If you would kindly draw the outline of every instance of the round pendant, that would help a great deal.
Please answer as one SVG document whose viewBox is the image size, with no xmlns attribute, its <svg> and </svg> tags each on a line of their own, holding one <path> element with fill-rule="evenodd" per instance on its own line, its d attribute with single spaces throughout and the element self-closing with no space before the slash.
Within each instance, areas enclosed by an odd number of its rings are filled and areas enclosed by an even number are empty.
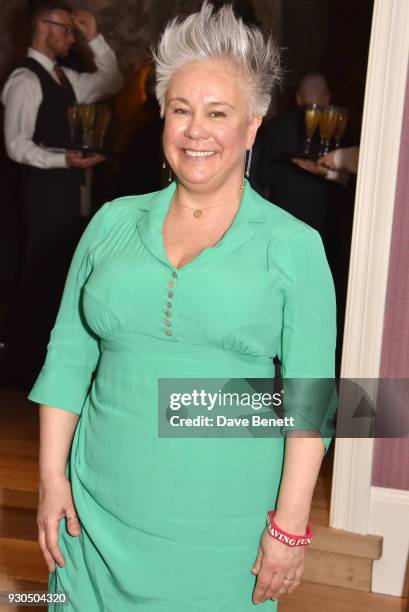
<svg viewBox="0 0 409 612">
<path fill-rule="evenodd" d="M 195 209 L 193 213 L 193 216 L 196 218 L 200 218 L 202 215 L 202 210 L 200 209 Z"/>
</svg>

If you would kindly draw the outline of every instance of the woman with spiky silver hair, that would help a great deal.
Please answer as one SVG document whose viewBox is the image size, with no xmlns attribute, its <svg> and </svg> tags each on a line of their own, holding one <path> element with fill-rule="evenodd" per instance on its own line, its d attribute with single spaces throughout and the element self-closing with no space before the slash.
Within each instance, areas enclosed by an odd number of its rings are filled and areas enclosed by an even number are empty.
<svg viewBox="0 0 409 612">
<path fill-rule="evenodd" d="M 213 390 L 222 393 L 224 381 L 243 381 L 275 378 L 274 358 L 280 358 L 282 378 L 333 378 L 336 331 L 334 288 L 319 233 L 258 195 L 246 179 L 256 132 L 269 107 L 272 89 L 279 79 L 278 51 L 273 41 L 242 22 L 228 4 L 217 11 L 206 1 L 199 12 L 168 24 L 154 53 L 157 73 L 157 95 L 164 120 L 163 148 L 171 184 L 160 192 L 118 199 L 103 206 L 88 226 L 73 258 L 58 316 L 51 335 L 46 361 L 29 397 L 41 404 L 39 539 L 50 573 L 50 592 L 69 590 L 69 611 L 214 612 L 250 612 L 256 602 L 267 610 L 276 610 L 279 596 L 293 591 L 302 577 L 305 546 L 311 542 L 310 504 L 318 472 L 330 442 L 308 413 L 309 436 L 296 437 L 303 420 L 266 418 L 272 425 L 267 431 L 258 428 L 263 416 L 250 404 L 238 418 L 231 407 L 204 401 Z"/>
</svg>

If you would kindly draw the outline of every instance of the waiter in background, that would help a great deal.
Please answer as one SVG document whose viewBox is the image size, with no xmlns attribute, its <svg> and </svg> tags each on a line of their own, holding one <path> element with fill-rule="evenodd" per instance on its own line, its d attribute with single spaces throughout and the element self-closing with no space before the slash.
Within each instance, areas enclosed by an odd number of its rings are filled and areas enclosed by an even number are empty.
<svg viewBox="0 0 409 612">
<path fill-rule="evenodd" d="M 326 247 L 327 218 L 331 199 L 340 187 L 327 180 L 323 176 L 313 175 L 293 163 L 291 158 L 298 157 L 303 148 L 305 136 L 305 112 L 304 105 L 315 103 L 326 107 L 330 102 L 330 93 L 327 81 L 322 74 L 311 73 L 304 76 L 299 82 L 295 96 L 296 106 L 274 117 L 264 125 L 259 137 L 260 152 L 258 165 L 256 169 L 256 182 L 263 195 L 272 202 L 313 227 L 320 233 Z"/>
<path fill-rule="evenodd" d="M 94 15 L 85 11 L 75 11 L 65 2 L 57 0 L 38 0 L 28 4 L 32 35 L 31 44 L 24 63 L 11 74 L 3 89 L 2 99 L 5 109 L 4 135 L 7 154 L 19 167 L 19 214 L 22 233 L 22 256 L 18 291 L 9 326 L 9 345 L 6 358 L 0 378 L 3 384 L 27 388 L 32 384 L 43 362 L 50 333 L 55 320 L 69 264 L 79 238 L 84 228 L 84 219 L 81 215 L 80 187 L 82 180 L 82 171 L 104 161 L 104 156 L 94 155 L 83 158 L 80 152 L 55 152 L 69 142 L 68 107 L 76 103 L 90 103 L 110 97 L 121 88 L 123 81 L 114 53 L 98 30 Z M 58 66 L 57 59 L 67 56 L 75 38 L 75 29 L 79 30 L 89 43 L 97 70 L 93 73 L 81 73 Z"/>
</svg>

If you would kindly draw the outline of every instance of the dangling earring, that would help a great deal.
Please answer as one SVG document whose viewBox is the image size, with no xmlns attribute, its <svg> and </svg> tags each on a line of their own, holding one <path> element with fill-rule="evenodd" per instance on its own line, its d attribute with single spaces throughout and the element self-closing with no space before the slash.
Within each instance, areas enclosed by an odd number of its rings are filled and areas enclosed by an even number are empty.
<svg viewBox="0 0 409 612">
<path fill-rule="evenodd" d="M 168 183 L 172 182 L 172 175 L 171 168 L 169 168 Z M 166 161 L 164 161 L 162 167 L 164 169 L 166 169 Z"/>
<path fill-rule="evenodd" d="M 251 147 L 248 153 L 246 169 L 245 174 L 247 178 L 249 178 L 250 172 L 251 163 L 252 157 L 252 147 Z"/>
<path fill-rule="evenodd" d="M 246 154 L 247 156 L 247 160 L 245 156 L 245 160 L 244 165 L 245 167 L 243 173 L 243 177 L 242 182 L 241 189 L 245 189 L 245 177 L 249 178 L 251 162 L 252 154 L 252 147 L 251 147 Z"/>
</svg>

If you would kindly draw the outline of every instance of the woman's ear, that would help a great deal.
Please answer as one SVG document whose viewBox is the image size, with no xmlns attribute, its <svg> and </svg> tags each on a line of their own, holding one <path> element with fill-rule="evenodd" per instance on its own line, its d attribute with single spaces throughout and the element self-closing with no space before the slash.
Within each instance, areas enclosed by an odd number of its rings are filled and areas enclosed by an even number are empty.
<svg viewBox="0 0 409 612">
<path fill-rule="evenodd" d="M 250 149 L 253 145 L 256 137 L 257 131 L 260 126 L 262 122 L 263 118 L 262 116 L 255 116 L 251 119 L 248 132 L 248 136 L 246 146 L 247 149 Z"/>
</svg>

